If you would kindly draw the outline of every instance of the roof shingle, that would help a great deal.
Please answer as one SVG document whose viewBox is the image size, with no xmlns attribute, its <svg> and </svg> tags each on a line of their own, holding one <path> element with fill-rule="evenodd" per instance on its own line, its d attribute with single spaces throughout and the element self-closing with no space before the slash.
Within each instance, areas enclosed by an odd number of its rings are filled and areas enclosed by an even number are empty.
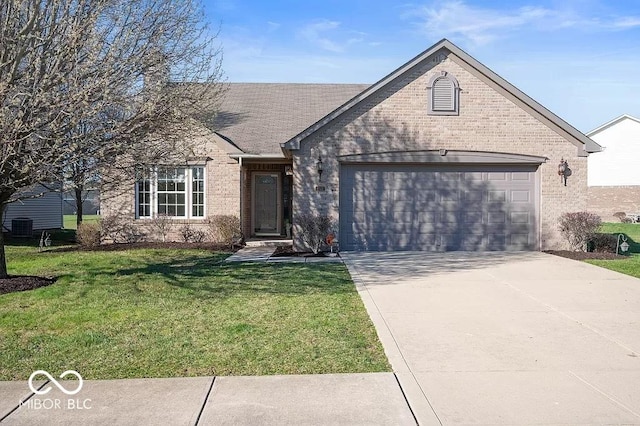
<svg viewBox="0 0 640 426">
<path fill-rule="evenodd" d="M 230 83 L 214 123 L 216 132 L 229 139 L 247 154 L 281 154 L 280 143 L 284 143 L 360 93 L 370 85 L 364 84 L 301 84 L 279 83 Z"/>
</svg>

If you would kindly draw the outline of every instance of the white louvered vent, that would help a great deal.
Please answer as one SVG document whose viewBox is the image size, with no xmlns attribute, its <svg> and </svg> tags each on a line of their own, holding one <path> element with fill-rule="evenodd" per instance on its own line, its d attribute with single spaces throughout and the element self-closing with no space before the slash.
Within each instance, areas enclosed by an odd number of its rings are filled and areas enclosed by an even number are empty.
<svg viewBox="0 0 640 426">
<path fill-rule="evenodd" d="M 453 82 L 448 78 L 439 78 L 433 83 L 432 92 L 432 111 L 455 111 L 455 88 Z"/>
</svg>

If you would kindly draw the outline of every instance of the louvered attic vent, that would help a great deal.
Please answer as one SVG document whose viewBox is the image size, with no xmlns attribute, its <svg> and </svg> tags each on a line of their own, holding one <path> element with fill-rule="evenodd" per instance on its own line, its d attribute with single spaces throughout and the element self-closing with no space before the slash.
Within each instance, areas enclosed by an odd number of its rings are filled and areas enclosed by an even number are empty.
<svg viewBox="0 0 640 426">
<path fill-rule="evenodd" d="M 452 76 L 443 70 L 441 73 L 431 78 L 428 88 L 429 96 L 429 115 L 458 115 L 459 93 L 459 88 L 457 80 Z"/>
</svg>

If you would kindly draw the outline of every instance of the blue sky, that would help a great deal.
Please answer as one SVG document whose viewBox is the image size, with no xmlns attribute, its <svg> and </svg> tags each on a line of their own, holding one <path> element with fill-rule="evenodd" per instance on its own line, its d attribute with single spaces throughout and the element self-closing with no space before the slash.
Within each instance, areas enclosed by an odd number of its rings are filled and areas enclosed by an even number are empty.
<svg viewBox="0 0 640 426">
<path fill-rule="evenodd" d="M 213 27 L 221 26 L 219 38 L 224 52 L 223 66 L 228 82 L 307 82 L 330 83 L 373 83 L 443 38 L 447 38 L 484 64 L 580 130 L 586 132 L 624 113 L 640 117 L 640 1 L 567 0 L 538 2 L 514 1 L 433 1 L 409 3 L 387 1 L 341 0 L 314 1 L 204 0 L 206 13 Z"/>
</svg>

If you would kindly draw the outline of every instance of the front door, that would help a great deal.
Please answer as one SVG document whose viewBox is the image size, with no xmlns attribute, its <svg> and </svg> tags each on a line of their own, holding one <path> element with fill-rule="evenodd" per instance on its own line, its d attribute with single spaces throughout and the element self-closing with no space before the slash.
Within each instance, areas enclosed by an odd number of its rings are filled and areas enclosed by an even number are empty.
<svg viewBox="0 0 640 426">
<path fill-rule="evenodd" d="M 277 173 L 254 173 L 253 178 L 253 216 L 252 214 L 253 230 L 255 235 L 280 235 L 281 230 L 280 225 L 280 175 Z"/>
</svg>

